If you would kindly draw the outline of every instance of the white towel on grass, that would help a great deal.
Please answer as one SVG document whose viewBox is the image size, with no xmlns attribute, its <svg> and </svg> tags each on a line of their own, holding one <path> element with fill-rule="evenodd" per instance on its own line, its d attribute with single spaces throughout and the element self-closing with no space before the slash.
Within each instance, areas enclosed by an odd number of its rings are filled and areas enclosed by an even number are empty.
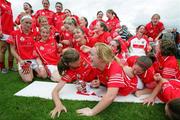
<svg viewBox="0 0 180 120">
<path fill-rule="evenodd" d="M 48 82 L 35 81 L 29 85 L 18 92 L 14 94 L 16 95 L 15 96 L 33 97 L 38 97 L 48 99 L 52 99 L 51 92 L 52 94 L 52 91 L 57 84 L 58 83 Z M 102 97 L 106 92 L 106 88 L 102 86 L 100 88 L 96 89 L 91 89 L 91 91 L 94 91 L 96 95 L 85 95 L 77 94 L 77 90 L 75 84 L 66 84 L 63 88 L 59 94 L 61 99 L 72 100 L 89 101 L 100 101 Z M 128 102 L 137 103 L 141 103 L 143 102 L 142 99 L 148 96 L 146 95 L 144 95 L 138 98 L 131 94 L 127 96 L 117 96 L 115 100 L 113 101 L 118 102 Z M 156 103 L 163 103 L 158 99 L 157 98 Z"/>
</svg>

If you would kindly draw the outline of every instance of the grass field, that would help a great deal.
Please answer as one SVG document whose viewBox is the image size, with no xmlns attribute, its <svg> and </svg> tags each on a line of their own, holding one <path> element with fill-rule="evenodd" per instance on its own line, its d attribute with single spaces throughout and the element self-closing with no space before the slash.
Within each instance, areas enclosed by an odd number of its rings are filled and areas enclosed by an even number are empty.
<svg viewBox="0 0 180 120">
<path fill-rule="evenodd" d="M 47 120 L 51 119 L 49 115 L 50 110 L 52 110 L 54 106 L 52 100 L 48 100 L 39 98 L 34 98 L 20 97 L 14 96 L 14 93 L 18 92 L 20 90 L 28 85 L 28 84 L 21 81 L 19 76 L 17 73 L 13 72 L 9 72 L 8 74 L 1 74 L 0 72 L 0 120 L 28 120 L 26 119 L 33 120 Z M 106 110 L 94 117 L 83 117 L 76 114 L 75 110 L 84 107 L 93 107 L 98 102 L 74 101 L 64 100 L 63 102 L 66 107 L 67 107 L 68 111 L 68 113 L 62 113 L 58 119 L 65 120 L 166 120 L 167 118 L 165 117 L 164 110 L 164 104 L 159 104 L 152 106 L 148 107 L 144 105 L 140 104 L 128 103 L 114 103 L 106 109 Z M 33 80 L 41 80 L 37 78 L 36 78 Z"/>
</svg>

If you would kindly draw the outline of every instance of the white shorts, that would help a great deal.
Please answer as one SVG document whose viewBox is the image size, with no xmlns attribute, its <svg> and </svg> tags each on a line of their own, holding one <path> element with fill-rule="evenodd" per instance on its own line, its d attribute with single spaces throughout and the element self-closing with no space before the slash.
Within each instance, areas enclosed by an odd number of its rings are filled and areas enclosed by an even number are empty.
<svg viewBox="0 0 180 120">
<path fill-rule="evenodd" d="M 35 69 L 39 67 L 39 66 L 36 60 L 34 59 L 28 59 L 30 60 L 25 60 L 23 61 L 30 62 L 31 63 L 30 68 L 34 70 Z M 18 64 L 18 70 L 22 70 L 22 68 L 19 62 Z"/>
<path fill-rule="evenodd" d="M 9 37 L 9 35 L 7 34 L 3 34 L 3 37 L 0 39 L 3 41 L 7 41 L 7 40 Z"/>
<path fill-rule="evenodd" d="M 57 65 L 46 65 L 47 68 L 50 73 L 51 74 L 55 72 L 59 72 L 58 71 Z"/>
</svg>

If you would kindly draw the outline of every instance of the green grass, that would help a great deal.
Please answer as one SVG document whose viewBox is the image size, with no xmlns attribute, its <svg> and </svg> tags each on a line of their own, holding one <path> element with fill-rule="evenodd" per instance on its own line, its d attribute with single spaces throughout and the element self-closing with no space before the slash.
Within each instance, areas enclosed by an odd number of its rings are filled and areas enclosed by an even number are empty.
<svg viewBox="0 0 180 120">
<path fill-rule="evenodd" d="M 47 120 L 51 119 L 49 115 L 50 110 L 52 110 L 54 106 L 52 100 L 48 100 L 39 98 L 31 97 L 18 97 L 13 95 L 20 90 L 28 85 L 20 80 L 20 78 L 18 74 L 14 72 L 10 72 L 7 74 L 1 74 L 0 72 L 0 120 L 27 120 L 25 119 L 34 120 Z M 62 113 L 58 119 L 65 120 L 166 120 L 166 118 L 164 112 L 164 104 L 157 104 L 153 106 L 148 107 L 144 105 L 140 104 L 128 103 L 114 103 L 107 108 L 106 110 L 99 114 L 93 117 L 85 117 L 77 115 L 75 111 L 80 108 L 84 107 L 88 107 L 87 106 L 92 108 L 98 102 L 76 101 L 63 100 L 63 104 L 67 107 L 68 111 L 68 113 Z M 41 80 L 36 78 L 35 78 L 35 80 Z"/>
</svg>

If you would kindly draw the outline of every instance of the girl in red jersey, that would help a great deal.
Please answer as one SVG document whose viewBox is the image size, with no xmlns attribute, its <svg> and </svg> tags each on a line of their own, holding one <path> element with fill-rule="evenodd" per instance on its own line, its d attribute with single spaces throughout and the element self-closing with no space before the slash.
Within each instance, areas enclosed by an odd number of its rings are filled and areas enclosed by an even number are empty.
<svg viewBox="0 0 180 120">
<path fill-rule="evenodd" d="M 64 52 L 61 58 L 61 60 L 58 67 L 59 71 L 59 72 L 62 76 L 60 80 L 59 78 L 59 83 L 57 85 L 54 89 L 52 93 L 52 97 L 55 104 L 55 108 L 50 112 L 52 118 L 55 118 L 57 114 L 57 117 L 59 117 L 59 114 L 63 111 L 67 112 L 66 108 L 61 102 L 59 98 L 59 93 L 60 91 L 64 86 L 67 82 L 72 82 L 76 80 L 86 80 L 87 76 L 89 72 L 87 71 L 91 70 L 91 67 L 89 63 L 86 59 L 81 56 L 80 55 L 78 51 L 73 48 L 67 48 Z"/>
<path fill-rule="evenodd" d="M 63 21 L 65 18 L 65 13 L 61 11 L 63 11 L 63 4 L 60 2 L 56 2 L 55 6 L 56 10 L 56 12 L 53 19 L 54 19 L 54 25 L 57 30 L 61 33 L 61 28 L 63 25 Z"/>
<path fill-rule="evenodd" d="M 109 43 L 112 39 L 112 38 L 109 32 L 108 33 L 108 29 L 105 23 L 100 21 L 99 22 L 98 21 L 94 30 L 94 35 L 91 37 L 95 38 L 95 40 L 94 42 L 93 40 L 94 44 L 92 42 L 93 46 L 96 42 L 100 42 L 104 43 L 109 44 Z"/>
<path fill-rule="evenodd" d="M 73 33 L 74 30 L 77 26 L 76 20 L 74 18 L 68 17 L 64 20 L 63 30 L 61 34 L 61 41 L 59 41 L 63 44 L 63 48 L 72 47 Z"/>
<path fill-rule="evenodd" d="M 144 35 L 145 30 L 145 26 L 143 25 L 139 25 L 136 30 L 136 34 L 135 36 L 131 38 L 126 42 L 128 47 L 129 47 L 129 56 L 145 56 L 149 51 L 150 53 L 151 48 L 149 44 L 148 40 Z"/>
<path fill-rule="evenodd" d="M 92 22 L 89 27 L 90 30 L 93 31 L 98 21 L 104 22 L 105 24 L 105 21 L 103 19 L 103 12 L 102 11 L 98 11 L 97 14 L 97 19 L 93 21 Z"/>
<path fill-rule="evenodd" d="M 58 36 L 59 36 L 59 32 L 58 31 L 53 25 L 49 25 L 48 22 L 47 18 L 44 16 L 40 16 L 38 20 L 39 25 L 40 26 L 36 28 L 37 30 L 37 36 L 36 34 L 37 38 L 36 36 L 37 40 L 36 38 L 37 42 L 40 38 L 40 32 L 39 34 L 40 30 L 39 29 L 41 28 L 39 27 L 46 26 L 50 26 L 50 37 L 55 38 Z M 57 42 L 59 42 L 58 40 Z"/>
<path fill-rule="evenodd" d="M 8 38 L 8 43 L 10 43 L 11 51 L 13 55 L 17 60 L 18 64 L 18 70 L 21 77 L 23 81 L 28 82 L 32 82 L 34 76 L 32 70 L 35 70 L 37 73 L 39 77 L 47 78 L 46 77 L 46 73 L 43 65 L 42 64 L 41 60 L 37 57 L 37 55 L 35 51 L 35 45 L 34 47 L 35 42 L 33 38 L 34 38 L 34 34 L 31 29 L 32 21 L 32 20 L 31 16 L 23 16 L 21 19 L 21 29 L 19 29 L 15 31 L 13 31 L 9 39 Z"/>
<path fill-rule="evenodd" d="M 106 22 L 106 24 L 108 27 L 109 31 L 111 34 L 112 37 L 114 35 L 112 34 L 116 31 L 115 30 L 120 28 L 121 26 L 120 25 L 120 21 L 116 13 L 111 9 L 109 9 L 108 11 L 107 9 L 106 15 L 108 19 Z"/>
<path fill-rule="evenodd" d="M 158 14 L 154 14 L 151 18 L 151 22 L 147 23 L 145 29 L 146 27 L 146 34 L 148 37 L 149 42 L 154 42 L 158 40 L 159 40 L 159 38 L 161 35 L 163 30 L 165 29 L 163 23 L 159 21 L 160 19 L 160 15 Z"/>
<path fill-rule="evenodd" d="M 11 3 L 6 0 L 1 0 L 0 3 L 0 72 L 5 73 L 9 72 L 8 71 L 7 67 L 6 69 L 5 66 L 5 53 L 8 47 L 8 65 L 10 70 L 13 70 L 13 57 L 10 51 L 10 47 L 9 46 L 6 42 L 6 41 L 13 30 L 13 15 L 11 7 Z"/>
<path fill-rule="evenodd" d="M 176 47 L 174 42 L 170 40 L 161 40 L 157 46 L 156 47 L 157 56 L 156 54 L 156 60 L 153 65 L 155 70 L 155 73 L 159 73 L 162 77 L 170 81 L 172 80 L 170 79 L 179 79 L 179 69 L 178 62 L 174 55 L 175 55 L 176 51 Z M 159 82 L 156 87 L 154 89 L 150 96 L 145 99 L 144 102 L 148 104 L 154 103 L 154 100 L 156 96 L 157 96 L 161 89 L 161 85 Z"/>
<path fill-rule="evenodd" d="M 26 2 L 23 4 L 24 12 L 21 12 L 17 17 L 14 23 L 16 26 L 16 28 L 20 28 L 17 26 L 20 25 L 20 21 L 22 17 L 26 15 L 30 15 L 32 18 L 32 29 L 34 30 L 36 27 L 36 20 L 34 16 L 32 15 L 33 13 L 32 7 L 30 3 Z"/>
<path fill-rule="evenodd" d="M 40 57 L 43 63 L 47 69 L 47 72 L 50 77 L 51 80 L 54 81 L 59 81 L 60 77 L 57 67 L 57 65 L 60 59 L 60 54 L 58 52 L 58 45 L 56 41 L 51 37 L 50 36 L 50 27 L 48 26 L 42 26 L 40 29 L 41 39 L 35 43 L 36 50 Z"/>
<path fill-rule="evenodd" d="M 89 37 L 93 35 L 88 28 L 88 21 L 86 17 L 81 17 L 79 21 L 80 21 L 80 26 L 81 28 L 84 32 L 87 37 Z"/>
<path fill-rule="evenodd" d="M 43 9 L 39 10 L 35 13 L 35 17 L 37 21 L 37 23 L 40 16 L 45 16 L 48 20 L 49 25 L 54 25 L 54 20 L 53 22 L 54 16 L 54 12 L 50 10 L 49 11 L 50 4 L 49 0 L 42 0 Z"/>
<path fill-rule="evenodd" d="M 106 93 L 95 107 L 91 108 L 85 108 L 77 110 L 77 113 L 87 116 L 93 116 L 101 112 L 105 109 L 111 104 L 118 94 L 125 96 L 135 91 L 136 89 L 137 82 L 137 78 L 136 77 L 132 78 L 130 78 L 125 74 L 123 70 L 114 59 L 114 55 L 110 47 L 107 45 L 103 43 L 96 43 L 94 47 L 90 50 L 92 66 L 95 67 L 96 67 L 96 74 L 101 83 L 107 86 L 107 91 Z"/>
</svg>

